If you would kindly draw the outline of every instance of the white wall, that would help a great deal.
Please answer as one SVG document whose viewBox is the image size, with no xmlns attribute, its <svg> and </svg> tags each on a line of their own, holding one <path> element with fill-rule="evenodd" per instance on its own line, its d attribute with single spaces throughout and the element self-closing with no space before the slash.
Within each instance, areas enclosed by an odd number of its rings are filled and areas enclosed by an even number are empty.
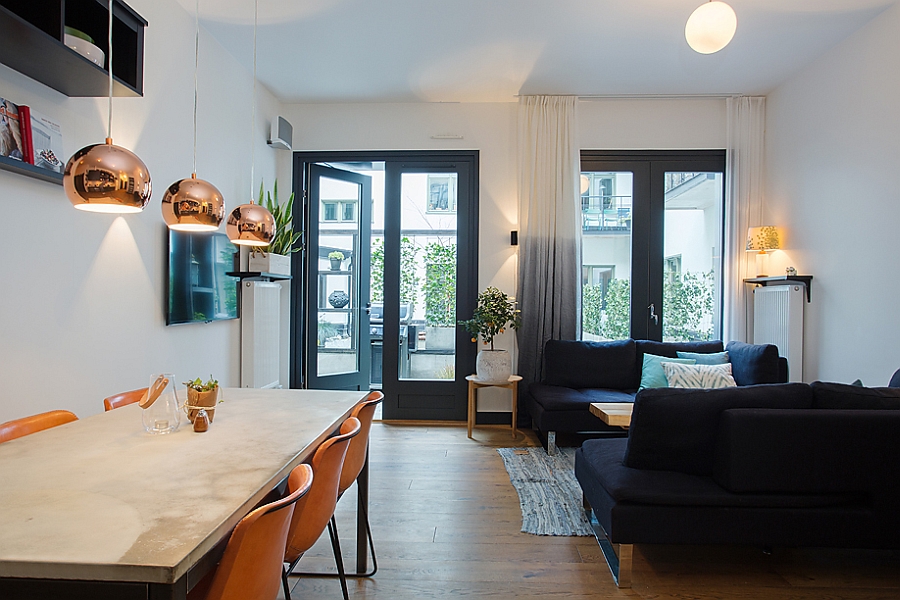
<svg viewBox="0 0 900 600">
<path fill-rule="evenodd" d="M 896 174 L 900 160 L 900 112 L 897 108 L 900 80 L 896 57 L 900 56 L 900 7 L 895 5 L 770 94 L 767 101 L 767 222 L 787 227 L 786 249 L 770 257 L 770 272 L 778 273 L 791 264 L 802 274 L 813 274 L 812 303 L 807 305 L 804 378 L 849 382 L 859 377 L 867 385 L 886 385 L 893 371 L 900 366 L 900 347 L 897 343 L 900 315 L 896 308 L 900 282 L 896 276 L 898 224 L 900 220 L 900 188 Z"/>
<path fill-rule="evenodd" d="M 130 0 L 130 5 L 149 21 L 145 44 L 144 98 L 117 98 L 114 102 L 113 141 L 138 153 L 152 173 L 153 199 L 143 213 L 121 217 L 75 211 L 64 195 L 62 187 L 0 170 L 0 207 L 6 220 L 0 246 L 4 292 L 0 297 L 0 379 L 4 383 L 0 402 L 0 421 L 57 408 L 69 409 L 82 417 L 102 411 L 102 398 L 113 393 L 146 386 L 152 372 L 173 371 L 178 381 L 213 374 L 223 385 L 239 384 L 239 321 L 166 327 L 164 301 L 167 236 L 160 212 L 160 200 L 168 184 L 191 174 L 194 41 L 194 19 L 174 0 Z M 246 201 L 250 192 L 250 113 L 253 77 L 204 31 L 201 40 L 198 176 L 215 184 L 223 193 L 229 208 Z M 65 159 L 84 145 L 102 142 L 106 135 L 106 99 L 69 98 L 0 64 L 0 96 L 28 105 L 59 120 L 63 128 Z M 280 110 L 274 97 L 261 88 L 258 94 L 260 108 L 255 131 L 257 187 L 261 176 L 270 188 L 276 172 L 276 154 L 265 145 L 269 118 Z"/>
<path fill-rule="evenodd" d="M 293 149 L 300 151 L 323 150 L 387 150 L 478 149 L 480 154 L 479 290 L 491 285 L 515 294 L 517 260 L 515 249 L 509 245 L 509 232 L 517 228 L 518 218 L 516 132 L 517 105 L 513 103 L 425 103 L 421 104 L 305 104 L 283 105 L 284 115 L 294 128 Z M 703 98 L 698 99 L 610 100 L 588 100 L 579 103 L 580 146 L 587 149 L 693 149 L 725 147 L 725 100 Z M 463 135 L 463 140 L 432 140 L 431 136 L 441 134 Z M 498 340 L 499 347 L 511 348 L 514 343 L 510 333 Z M 288 166 L 279 160 L 279 178 L 286 180 L 290 172 Z M 488 388 L 482 392 L 505 392 Z"/>
</svg>

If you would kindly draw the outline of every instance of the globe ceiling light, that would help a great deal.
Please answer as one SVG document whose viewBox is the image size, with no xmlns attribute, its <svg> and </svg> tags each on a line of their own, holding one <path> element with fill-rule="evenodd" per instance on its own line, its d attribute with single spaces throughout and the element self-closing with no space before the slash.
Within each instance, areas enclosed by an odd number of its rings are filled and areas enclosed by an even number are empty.
<svg viewBox="0 0 900 600">
<path fill-rule="evenodd" d="M 142 211 L 151 198 L 151 183 L 149 171 L 143 161 L 131 151 L 112 144 L 113 80 L 113 23 L 112 0 L 108 0 L 108 46 L 107 59 L 108 81 L 108 125 L 105 143 L 86 146 L 75 153 L 67 163 L 63 175 L 64 191 L 76 209 L 91 212 L 116 213 L 134 213 Z"/>
<path fill-rule="evenodd" d="M 250 119 L 251 174 L 250 181 L 251 189 L 250 202 L 239 206 L 230 212 L 226 222 L 226 233 L 231 242 L 236 245 L 257 246 L 267 246 L 273 241 L 277 232 L 274 216 L 262 205 L 262 195 L 260 195 L 260 205 L 253 203 L 253 190 L 255 159 L 255 147 L 253 143 L 253 134 L 255 130 L 255 122 L 257 82 L 257 44 L 258 22 L 258 0 L 254 1 L 253 53 L 253 86 L 252 107 Z"/>
<path fill-rule="evenodd" d="M 170 229 L 181 231 L 215 231 L 224 220 L 225 206 L 222 194 L 213 184 L 197 178 L 197 109 L 198 87 L 199 47 L 199 0 L 195 0 L 195 56 L 193 122 L 193 171 L 190 179 L 180 179 L 168 187 L 161 204 L 163 218 Z"/>
<path fill-rule="evenodd" d="M 64 173 L 63 182 L 65 193 L 76 209 L 91 212 L 114 213 L 140 213 L 150 200 L 151 194 L 151 184 L 149 171 L 141 159 L 129 150 L 112 144 L 112 138 L 107 138 L 106 143 L 87 146 L 76 152 L 68 161 Z"/>
<path fill-rule="evenodd" d="M 256 246 L 265 246 L 271 243 L 276 233 L 276 225 L 274 216 L 264 207 L 252 202 L 241 205 L 232 210 L 228 216 L 226 223 L 226 233 L 231 242 L 237 245 Z"/>
<path fill-rule="evenodd" d="M 225 218 L 225 204 L 222 194 L 213 184 L 197 178 L 194 172 L 190 179 L 182 179 L 177 181 L 169 186 L 161 202 L 161 207 L 164 220 L 170 229 L 181 231 L 213 231 L 217 229 Z"/>
<path fill-rule="evenodd" d="M 685 37 L 690 47 L 697 52 L 703 54 L 711 54 L 719 51 L 729 44 L 735 35 L 737 24 L 737 18 L 733 9 L 727 4 L 719 0 L 711 0 L 696 9 L 689 18 L 685 27 Z"/>
</svg>

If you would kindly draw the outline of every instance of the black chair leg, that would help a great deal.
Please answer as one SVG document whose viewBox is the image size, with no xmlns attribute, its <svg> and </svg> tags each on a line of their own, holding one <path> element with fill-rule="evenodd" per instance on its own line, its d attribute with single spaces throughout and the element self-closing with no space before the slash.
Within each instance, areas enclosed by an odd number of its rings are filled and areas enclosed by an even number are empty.
<svg viewBox="0 0 900 600">
<path fill-rule="evenodd" d="M 349 597 L 347 585 L 339 539 L 337 533 L 336 521 L 333 515 L 328 524 L 328 529 L 331 540 L 334 556 L 340 579 L 343 596 L 344 600 L 349 600 Z"/>
<path fill-rule="evenodd" d="M 282 571 L 282 581 L 285 600 L 291 600 L 290 589 L 288 579 L 288 574 L 287 570 L 283 566 Z"/>
<path fill-rule="evenodd" d="M 363 573 L 354 575 L 360 577 L 370 577 L 374 576 L 378 569 L 377 558 L 375 552 L 374 544 L 367 510 L 364 505 L 360 504 L 359 510 L 361 511 L 365 522 L 366 532 L 368 539 L 368 543 L 371 555 L 373 566 L 372 570 L 367 573 Z"/>
</svg>

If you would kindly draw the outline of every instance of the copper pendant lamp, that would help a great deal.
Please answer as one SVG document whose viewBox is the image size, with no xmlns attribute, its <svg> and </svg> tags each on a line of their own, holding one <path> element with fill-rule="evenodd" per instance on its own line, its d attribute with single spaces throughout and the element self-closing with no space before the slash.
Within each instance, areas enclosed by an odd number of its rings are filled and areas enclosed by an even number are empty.
<svg viewBox="0 0 900 600">
<path fill-rule="evenodd" d="M 151 198 L 151 181 L 149 171 L 141 159 L 129 150 L 113 144 L 111 133 L 112 125 L 112 105 L 113 89 L 112 56 L 113 52 L 112 33 L 113 23 L 112 0 L 108 0 L 109 23 L 107 60 L 109 75 L 108 133 L 105 143 L 87 146 L 76 152 L 67 162 L 63 179 L 65 194 L 76 208 L 85 211 L 111 213 L 134 213 L 142 211 Z"/>
<path fill-rule="evenodd" d="M 273 215 L 263 206 L 253 203 L 253 184 L 255 160 L 255 154 L 253 140 L 253 133 L 255 129 L 255 119 L 257 80 L 257 40 L 258 18 L 258 0 L 254 0 L 255 11 L 254 15 L 253 60 L 253 91 L 251 117 L 251 176 L 250 181 L 251 187 L 250 202 L 237 207 L 230 212 L 226 222 L 226 232 L 231 242 L 237 245 L 254 246 L 268 246 L 276 236 L 276 224 Z"/>
<path fill-rule="evenodd" d="M 182 231 L 215 231 L 224 219 L 225 205 L 222 194 L 213 184 L 197 178 L 197 113 L 199 50 L 199 0 L 195 1 L 195 60 L 194 83 L 193 128 L 193 171 L 190 179 L 181 179 L 168 186 L 161 203 L 162 216 L 170 229 Z"/>
</svg>

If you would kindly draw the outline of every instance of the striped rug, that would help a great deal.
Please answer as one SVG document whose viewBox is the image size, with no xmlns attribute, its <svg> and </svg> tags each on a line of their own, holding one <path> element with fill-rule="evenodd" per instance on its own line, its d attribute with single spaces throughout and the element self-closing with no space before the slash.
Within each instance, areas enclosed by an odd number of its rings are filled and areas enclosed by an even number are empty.
<svg viewBox="0 0 900 600">
<path fill-rule="evenodd" d="M 592 531 L 583 511 L 581 489 L 574 475 L 574 448 L 560 448 L 557 456 L 549 457 L 542 447 L 534 448 L 498 448 L 511 481 L 519 496 L 523 521 L 521 531 L 537 535 L 568 536 L 591 536 Z"/>
</svg>

